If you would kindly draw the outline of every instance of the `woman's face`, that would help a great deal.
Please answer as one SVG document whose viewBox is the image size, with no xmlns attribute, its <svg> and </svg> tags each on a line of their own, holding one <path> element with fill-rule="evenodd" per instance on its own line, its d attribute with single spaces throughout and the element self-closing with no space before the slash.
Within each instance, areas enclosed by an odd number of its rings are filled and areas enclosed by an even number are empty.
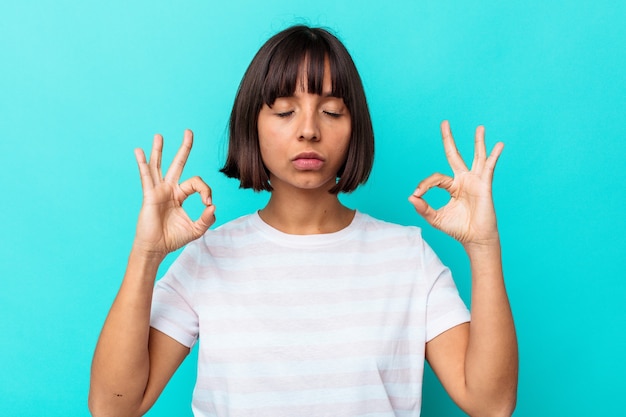
<svg viewBox="0 0 626 417">
<path fill-rule="evenodd" d="M 330 189 L 335 185 L 336 174 L 345 161 L 351 134 L 351 116 L 342 99 L 330 95 L 332 89 L 329 65 L 326 61 L 322 95 L 311 94 L 304 90 L 307 76 L 303 72 L 293 97 L 278 97 L 271 107 L 263 105 L 258 117 L 258 135 L 262 159 L 270 174 L 270 182 L 274 191 L 287 187 L 295 187 L 301 189 Z"/>
</svg>

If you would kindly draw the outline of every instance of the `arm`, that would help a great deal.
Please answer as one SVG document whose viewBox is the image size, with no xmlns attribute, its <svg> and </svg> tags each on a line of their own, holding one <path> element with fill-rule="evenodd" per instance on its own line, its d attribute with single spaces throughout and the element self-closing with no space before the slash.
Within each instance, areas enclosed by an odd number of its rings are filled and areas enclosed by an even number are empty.
<svg viewBox="0 0 626 417">
<path fill-rule="evenodd" d="M 426 356 L 431 366 L 454 401 L 471 416 L 510 416 L 515 408 L 518 370 L 517 344 L 513 320 L 503 279 L 500 243 L 491 191 L 491 186 L 495 165 L 503 147 L 501 143 L 497 144 L 489 157 L 486 156 L 483 127 L 479 127 L 476 132 L 474 163 L 469 171 L 457 150 L 447 122 L 442 124 L 442 134 L 447 158 L 454 172 L 454 178 L 436 173 L 424 180 L 409 199 L 415 207 L 416 211 L 435 227 L 449 234 L 462 243 L 469 257 L 472 277 L 472 322 L 452 328 L 427 343 Z M 439 187 L 449 191 L 451 198 L 448 204 L 438 210 L 432 208 L 423 200 L 423 196 L 431 187 Z"/>
<path fill-rule="evenodd" d="M 177 184 L 192 146 L 192 134 L 187 130 L 183 143 L 164 178 L 161 173 L 162 137 L 155 136 L 149 165 L 142 150 L 135 151 L 141 177 L 144 199 L 137 226 L 137 231 L 122 284 L 104 324 L 93 358 L 89 396 L 89 408 L 94 416 L 139 416 L 144 414 L 155 401 L 174 372 L 188 353 L 189 349 L 149 325 L 153 286 L 158 268 L 166 254 L 201 236 L 214 221 L 214 212 L 209 187 L 197 177 Z M 207 206 L 197 221 L 192 222 L 182 208 L 182 201 L 195 192 L 199 193 Z"/>
</svg>

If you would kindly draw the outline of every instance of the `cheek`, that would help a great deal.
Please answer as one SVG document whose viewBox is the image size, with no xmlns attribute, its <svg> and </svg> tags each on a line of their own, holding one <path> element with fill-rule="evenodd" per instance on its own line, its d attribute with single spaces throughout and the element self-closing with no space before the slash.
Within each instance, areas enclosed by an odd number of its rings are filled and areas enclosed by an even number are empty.
<svg viewBox="0 0 626 417">
<path fill-rule="evenodd" d="M 264 123 L 258 123 L 258 133 L 259 147 L 261 151 L 262 157 L 264 157 L 271 154 L 272 145 L 275 141 L 272 139 L 275 138 L 275 134 L 272 130 L 271 127 Z"/>
<path fill-rule="evenodd" d="M 344 154 L 347 154 L 347 150 L 348 150 L 351 138 L 351 129 L 349 124 L 345 129 L 342 135 L 338 145 L 338 150 L 343 151 Z"/>
<path fill-rule="evenodd" d="M 270 141 L 261 140 L 261 138 L 259 138 L 259 146 L 261 157 L 262 160 L 265 165 L 267 165 L 269 160 L 271 160 L 272 155 L 275 154 L 272 147 L 270 143 Z"/>
<path fill-rule="evenodd" d="M 284 126 L 279 125 L 279 124 L 266 121 L 259 120 L 258 126 L 257 128 L 260 146 L 268 148 L 276 147 L 280 142 L 286 140 L 290 134 L 290 130 Z"/>
<path fill-rule="evenodd" d="M 260 155 L 264 165 L 268 168 L 274 167 L 278 161 L 278 159 L 283 152 L 281 152 L 281 146 L 280 142 L 275 134 L 269 130 L 265 129 L 262 133 L 259 129 L 259 145 Z"/>
</svg>

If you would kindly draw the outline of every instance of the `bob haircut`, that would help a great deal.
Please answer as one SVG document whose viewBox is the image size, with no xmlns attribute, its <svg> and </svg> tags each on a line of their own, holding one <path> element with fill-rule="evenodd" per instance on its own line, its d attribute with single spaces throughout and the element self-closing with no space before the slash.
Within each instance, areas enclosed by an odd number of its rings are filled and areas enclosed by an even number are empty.
<svg viewBox="0 0 626 417">
<path fill-rule="evenodd" d="M 332 95 L 343 99 L 351 118 L 351 133 L 346 160 L 337 173 L 338 182 L 329 191 L 334 194 L 351 192 L 367 181 L 372 168 L 374 155 L 374 138 L 371 120 L 361 79 L 350 55 L 343 44 L 334 35 L 323 29 L 298 25 L 286 29 L 273 36 L 262 46 L 253 59 L 242 80 L 235 99 L 229 122 L 229 145 L 226 163 L 220 171 L 230 178 L 240 179 L 240 188 L 251 188 L 256 191 L 272 190 L 267 169 L 262 161 L 258 135 L 258 116 L 264 103 L 271 107 L 277 98 L 293 96 L 299 81 L 303 63 L 308 64 L 306 86 L 308 93 L 322 94 L 325 60 L 328 60 L 331 73 Z"/>
</svg>

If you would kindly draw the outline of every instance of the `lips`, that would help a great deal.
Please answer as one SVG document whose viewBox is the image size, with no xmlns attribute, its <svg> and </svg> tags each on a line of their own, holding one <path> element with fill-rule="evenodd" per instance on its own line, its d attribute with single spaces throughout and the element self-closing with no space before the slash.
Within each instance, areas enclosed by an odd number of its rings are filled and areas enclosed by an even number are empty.
<svg viewBox="0 0 626 417">
<path fill-rule="evenodd" d="M 297 155 L 292 159 L 292 163 L 297 170 L 317 170 L 321 168 L 325 162 L 322 156 L 314 152 L 304 152 Z"/>
</svg>

